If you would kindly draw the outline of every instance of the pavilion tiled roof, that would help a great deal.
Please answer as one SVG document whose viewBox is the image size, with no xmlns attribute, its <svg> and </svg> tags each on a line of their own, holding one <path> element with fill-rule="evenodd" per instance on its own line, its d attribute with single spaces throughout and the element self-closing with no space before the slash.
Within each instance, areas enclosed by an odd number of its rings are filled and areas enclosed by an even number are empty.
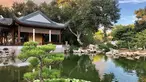
<svg viewBox="0 0 146 82">
<path fill-rule="evenodd" d="M 21 26 L 36 27 L 48 28 L 57 29 L 63 29 L 68 26 L 66 25 L 69 23 L 64 24 L 55 22 L 50 19 L 44 14 L 40 11 L 37 11 L 35 12 L 22 17 L 18 18 L 15 16 L 12 18 L 4 18 L 0 19 L 0 25 L 10 26 L 16 23 L 19 25 Z M 15 23 L 13 23 L 14 21 Z"/>
<path fill-rule="evenodd" d="M 9 26 L 13 25 L 13 19 L 11 18 L 0 18 L 0 25 L 3 26 Z"/>
</svg>

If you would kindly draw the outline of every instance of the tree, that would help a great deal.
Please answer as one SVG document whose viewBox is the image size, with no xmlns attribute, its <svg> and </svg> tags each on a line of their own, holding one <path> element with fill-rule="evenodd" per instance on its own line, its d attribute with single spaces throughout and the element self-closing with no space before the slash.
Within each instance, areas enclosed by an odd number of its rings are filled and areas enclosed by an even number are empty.
<svg viewBox="0 0 146 82">
<path fill-rule="evenodd" d="M 137 33 L 134 39 L 134 42 L 137 47 L 140 47 L 144 49 L 145 51 L 146 47 L 146 30 L 142 30 L 144 31 Z"/>
<path fill-rule="evenodd" d="M 117 22 L 117 21 L 120 17 L 120 13 L 119 15 L 120 10 L 118 6 L 118 0 L 92 0 L 91 4 L 91 8 L 92 16 L 90 16 L 94 19 L 91 21 L 94 21 L 94 24 L 96 28 L 99 28 L 99 24 L 100 25 L 104 27 L 103 31 L 104 33 L 104 38 L 105 42 L 107 40 L 107 36 L 106 31 L 111 28 L 112 28 L 112 25 Z"/>
<path fill-rule="evenodd" d="M 30 14 L 31 13 L 38 10 L 39 9 L 38 5 L 33 2 L 34 1 L 29 0 L 25 3 L 16 3 L 18 2 L 13 3 L 12 7 L 14 14 L 18 17 Z"/>
<path fill-rule="evenodd" d="M 38 78 L 40 79 L 40 82 L 44 82 L 44 78 L 45 79 L 51 78 L 50 79 L 54 78 L 59 77 L 59 72 L 60 74 L 59 70 L 57 70 L 49 68 L 52 65 L 50 64 L 55 64 L 60 62 L 64 59 L 64 55 L 62 54 L 56 54 L 50 53 L 51 51 L 55 49 L 55 45 L 51 44 L 46 45 L 38 46 L 36 42 L 28 42 L 24 43 L 24 45 L 21 51 L 21 53 L 18 57 L 19 59 L 24 60 L 28 59 L 33 69 L 37 70 L 33 72 L 31 72 L 24 74 L 24 78 L 30 81 Z M 50 65 L 49 66 L 49 67 L 46 66 Z"/>
<path fill-rule="evenodd" d="M 89 29 L 90 30 L 94 33 L 95 33 L 97 29 L 98 29 L 100 25 L 103 25 L 105 27 L 104 32 L 106 38 L 106 33 L 105 33 L 107 29 L 107 28 L 111 28 L 108 26 L 112 25 L 112 23 L 117 21 L 119 18 L 119 11 L 118 4 L 116 0 L 104 0 L 106 1 L 100 0 L 87 0 L 86 2 L 83 0 L 72 0 L 72 2 L 70 1 L 67 3 L 71 3 L 69 5 L 62 8 L 64 10 L 70 10 L 70 14 L 69 14 L 65 16 L 70 16 L 70 22 L 69 27 L 68 27 L 72 34 L 74 34 L 76 36 L 77 40 L 81 46 L 82 44 L 83 46 L 82 40 L 81 42 L 80 38 L 85 35 L 82 34 L 88 34 Z M 76 2 L 73 2 L 74 1 Z"/>
<path fill-rule="evenodd" d="M 40 5 L 39 7 L 41 11 L 45 13 L 48 17 L 57 22 L 63 22 L 59 20 L 61 20 L 61 16 L 62 12 L 61 14 L 61 9 L 60 9 L 55 1 L 51 2 L 50 4 L 48 4 L 45 2 L 41 4 Z"/>
<path fill-rule="evenodd" d="M 141 9 L 137 10 L 136 9 L 135 13 L 137 20 L 135 22 L 135 28 L 136 26 L 135 30 L 139 32 L 145 29 L 146 29 L 146 8 Z"/>
<path fill-rule="evenodd" d="M 103 36 L 104 36 L 103 32 L 99 30 L 99 31 L 94 34 L 94 37 L 95 41 L 100 42 L 98 43 L 103 42 Z"/>
<path fill-rule="evenodd" d="M 0 15 L 1 15 L 6 18 L 11 17 L 10 12 L 12 11 L 7 7 L 3 7 L 1 4 L 0 6 Z"/>
<path fill-rule="evenodd" d="M 112 31 L 113 40 L 118 40 L 119 42 L 119 46 L 123 48 L 124 47 L 125 48 L 129 48 L 130 50 L 130 45 L 131 45 L 133 44 L 129 44 L 132 42 L 135 35 L 135 33 L 134 29 L 132 25 L 125 26 L 119 25 L 115 26 L 115 27 Z"/>
</svg>

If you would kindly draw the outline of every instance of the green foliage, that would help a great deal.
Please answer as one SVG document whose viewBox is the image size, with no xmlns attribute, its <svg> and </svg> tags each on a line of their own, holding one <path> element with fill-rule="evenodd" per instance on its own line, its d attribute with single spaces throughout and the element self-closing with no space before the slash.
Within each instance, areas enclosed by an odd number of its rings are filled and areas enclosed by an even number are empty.
<svg viewBox="0 0 146 82">
<path fill-rule="evenodd" d="M 71 54 L 72 52 L 73 54 L 73 50 L 78 50 L 79 47 L 75 46 L 76 45 L 71 45 L 69 50 Z"/>
<path fill-rule="evenodd" d="M 97 43 L 99 43 L 103 42 L 103 36 L 104 36 L 103 32 L 99 30 L 99 31 L 94 34 L 94 38 Z"/>
<path fill-rule="evenodd" d="M 119 40 L 117 44 L 118 47 L 121 48 L 128 48 L 128 46 L 127 42 Z"/>
<path fill-rule="evenodd" d="M 32 0 L 28 0 L 24 3 L 19 3 L 15 2 L 12 6 L 12 9 L 6 7 L 0 6 L 0 13 L 5 17 L 11 17 L 9 16 L 10 14 L 8 13 L 12 11 L 17 17 L 27 15 L 35 11 L 40 10 L 50 18 L 55 21 L 65 23 L 66 21 L 70 21 L 69 25 L 72 30 L 72 32 L 68 31 L 70 30 L 65 30 L 67 31 L 63 37 L 71 37 L 69 38 L 65 38 L 65 41 L 69 41 L 70 43 L 75 45 L 77 44 L 76 42 L 80 43 L 80 41 L 85 43 L 85 45 L 89 44 L 90 41 L 92 44 L 93 39 L 89 38 L 92 36 L 90 32 L 93 34 L 98 30 L 99 26 L 100 25 L 101 25 L 105 26 L 106 30 L 109 28 L 111 28 L 111 25 L 116 22 L 119 18 L 120 14 L 119 13 L 120 9 L 118 7 L 118 1 L 116 0 L 77 0 L 69 0 L 55 2 L 59 0 L 52 1 L 52 2 L 48 4 L 44 2 L 39 5 L 35 4 Z M 90 36 L 87 36 L 83 34 L 90 34 Z M 73 34 L 72 35 L 72 36 L 69 35 Z M 78 34 L 78 38 L 77 36 Z M 105 34 L 105 31 L 104 32 Z"/>
<path fill-rule="evenodd" d="M 13 9 L 13 13 L 18 17 L 30 14 L 31 13 L 38 10 L 39 9 L 38 5 L 33 2 L 32 0 L 29 0 L 25 3 L 16 3 L 18 2 L 13 3 L 12 7 Z"/>
<path fill-rule="evenodd" d="M 118 40 L 131 41 L 133 37 L 133 36 L 135 33 L 133 28 L 129 26 L 126 26 L 119 25 L 115 26 L 115 27 L 112 31 L 113 40 Z"/>
<path fill-rule="evenodd" d="M 64 54 L 60 53 L 56 53 L 58 54 L 50 54 L 46 56 L 43 60 L 43 63 L 47 65 L 50 64 L 56 64 L 62 62 L 64 59 Z"/>
<path fill-rule="evenodd" d="M 140 47 L 145 49 L 146 45 L 146 30 L 142 30 L 144 31 L 137 33 L 134 39 L 134 42 L 132 42 L 136 45 L 134 46 Z"/>
<path fill-rule="evenodd" d="M 101 43 L 103 44 L 99 44 L 99 49 L 100 49 L 106 52 L 110 51 L 109 47 L 105 44 Z"/>
<path fill-rule="evenodd" d="M 38 72 L 32 72 L 34 73 L 31 72 L 27 72 L 29 73 L 25 73 L 23 77 L 25 79 L 28 81 L 32 81 L 38 76 L 37 73 Z"/>
<path fill-rule="evenodd" d="M 47 79 L 48 78 L 52 79 L 55 78 L 59 78 L 60 76 L 60 70 L 54 69 L 50 69 L 46 67 L 43 67 L 42 75 L 44 79 L 45 77 Z"/>
<path fill-rule="evenodd" d="M 3 7 L 5 6 L 0 5 L 0 13 L 2 16 L 6 18 L 11 17 L 10 12 L 12 11 L 7 7 Z"/>
<path fill-rule="evenodd" d="M 135 30 L 138 32 L 140 32 L 146 29 L 146 23 L 145 19 L 146 13 L 146 8 L 141 8 L 135 11 L 136 18 L 139 19 L 135 21 Z"/>
<path fill-rule="evenodd" d="M 26 60 L 27 58 L 30 63 L 33 69 L 37 70 L 36 71 L 30 72 L 25 74 L 24 77 L 26 80 L 30 80 L 31 81 L 39 78 L 41 82 L 42 82 L 43 79 L 54 78 L 56 78 L 60 76 L 60 72 L 59 70 L 51 69 L 47 68 L 47 66 L 51 66 L 51 64 L 57 64 L 64 60 L 64 54 L 50 53 L 51 51 L 55 50 L 56 46 L 52 44 L 42 45 L 43 46 L 38 46 L 36 42 L 28 42 L 24 43 L 24 45 L 21 51 L 21 54 L 19 55 L 18 56 L 19 59 L 23 60 L 25 59 Z M 30 77 L 31 76 L 33 77 Z"/>
<path fill-rule="evenodd" d="M 37 58 L 33 57 L 29 59 L 28 60 L 32 67 L 37 67 L 38 63 L 39 65 L 39 60 Z"/>
<path fill-rule="evenodd" d="M 90 44 L 95 44 L 95 41 L 93 36 L 95 35 L 90 31 L 91 32 L 88 31 L 83 37 L 82 35 L 82 39 L 81 39 L 84 44 L 81 46 L 86 47 Z"/>
<path fill-rule="evenodd" d="M 112 44 L 108 42 L 107 43 L 103 43 L 98 45 L 100 47 L 98 48 L 105 51 L 103 52 L 107 52 L 110 51 L 110 48 L 114 49 L 118 48 Z"/>
<path fill-rule="evenodd" d="M 83 0 L 72 0 L 70 1 L 64 1 L 60 3 L 60 2 L 61 1 L 57 2 L 54 1 L 50 4 L 45 3 L 41 4 L 40 9 L 52 19 L 58 22 L 63 22 L 70 21 L 69 26 L 69 27 L 72 31 L 72 32 L 68 32 L 71 30 L 65 30 L 68 31 L 64 36 L 65 37 L 71 37 L 71 41 L 70 38 L 64 38 L 71 43 L 73 43 L 78 42 L 80 45 L 82 41 L 85 45 L 90 44 L 93 42 L 91 41 L 95 40 L 90 38 L 94 36 L 93 35 L 97 30 L 100 24 L 101 24 L 107 28 L 111 26 L 108 25 L 110 25 L 114 22 L 116 22 L 119 18 L 119 11 L 118 4 L 116 0 L 86 0 L 86 2 Z M 75 36 L 70 36 L 71 33 Z M 92 42 L 91 43 L 87 43 L 90 42 Z M 73 40 L 75 41 L 72 41 Z"/>
<path fill-rule="evenodd" d="M 109 48 L 116 49 L 117 47 L 109 42 L 106 43 L 106 44 Z"/>
<path fill-rule="evenodd" d="M 112 34 L 113 40 L 117 40 L 118 42 L 118 47 L 121 48 L 130 48 L 132 46 L 131 42 L 133 41 L 135 34 L 136 33 L 132 25 L 125 26 L 119 25 L 118 25 L 112 30 Z"/>
<path fill-rule="evenodd" d="M 100 81 L 103 82 L 114 82 L 112 81 L 117 82 L 119 81 L 116 81 L 113 80 L 115 77 L 113 73 L 109 73 L 111 74 L 104 74 L 104 78 Z"/>
</svg>

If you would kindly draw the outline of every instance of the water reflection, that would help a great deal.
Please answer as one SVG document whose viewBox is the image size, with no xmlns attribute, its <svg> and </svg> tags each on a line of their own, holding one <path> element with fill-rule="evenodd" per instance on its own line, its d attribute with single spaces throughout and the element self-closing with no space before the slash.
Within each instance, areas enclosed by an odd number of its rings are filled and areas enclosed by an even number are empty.
<svg viewBox="0 0 146 82">
<path fill-rule="evenodd" d="M 63 61 L 62 75 L 63 77 L 74 78 L 87 80 L 93 82 L 112 82 L 114 78 L 114 75 L 112 73 L 106 74 L 104 74 L 102 79 L 100 79 L 98 71 L 100 71 L 95 68 L 96 65 L 92 64 L 93 62 L 90 60 L 96 61 L 100 61 L 103 59 L 101 58 L 96 57 L 94 58 L 90 57 L 87 55 L 78 56 L 76 55 L 72 55 L 68 57 Z"/>
<path fill-rule="evenodd" d="M 146 61 L 142 60 L 129 60 L 121 58 L 119 59 L 112 59 L 107 57 L 103 55 L 85 55 L 83 54 L 79 56 L 77 55 L 66 55 L 66 57 L 62 64 L 60 68 L 62 71 L 61 76 L 65 78 L 74 78 L 87 80 L 93 82 L 146 82 Z M 23 80 L 23 75 L 26 71 L 28 69 L 24 68 L 8 67 L 2 66 L 4 67 L 0 67 L 0 82 L 2 81 L 5 82 L 22 82 L 19 80 Z M 5 78 L 6 76 L 7 78 L 7 79 Z"/>
<path fill-rule="evenodd" d="M 99 72 L 99 74 L 102 80 L 104 74 L 108 74 L 113 73 L 115 77 L 113 80 L 113 81 L 124 82 L 138 82 L 138 77 L 136 71 L 134 70 L 125 71 L 125 69 L 115 64 L 116 61 L 118 64 L 118 60 L 113 61 L 113 59 L 109 58 L 108 58 L 106 62 L 104 59 L 105 58 L 98 55 L 96 56 L 101 58 L 101 60 L 97 61 L 93 61 L 93 62 L 95 65 L 96 70 L 100 71 Z"/>
<path fill-rule="evenodd" d="M 137 75 L 138 81 L 136 82 L 146 82 L 146 78 L 145 80 L 146 76 L 146 61 L 142 60 L 133 61 L 125 59 L 121 59 L 123 58 L 114 60 L 116 65 L 124 69 L 124 71 L 130 73 L 128 74 L 135 73 Z"/>
<path fill-rule="evenodd" d="M 27 70 L 26 71 L 27 67 L 23 67 L 19 68 L 10 66 L 2 66 L 4 67 L 0 67 L 0 82 L 25 82 L 27 81 L 23 81 L 23 75 Z"/>
<path fill-rule="evenodd" d="M 62 76 L 67 77 L 82 79 L 88 80 L 94 82 L 146 82 L 146 62 L 141 60 L 132 60 L 122 59 L 122 58 L 114 60 L 115 59 L 107 58 L 106 56 L 102 55 L 91 55 L 93 56 L 83 55 L 78 56 L 76 55 L 70 55 L 72 56 L 68 56 L 63 62 L 63 69 Z"/>
</svg>

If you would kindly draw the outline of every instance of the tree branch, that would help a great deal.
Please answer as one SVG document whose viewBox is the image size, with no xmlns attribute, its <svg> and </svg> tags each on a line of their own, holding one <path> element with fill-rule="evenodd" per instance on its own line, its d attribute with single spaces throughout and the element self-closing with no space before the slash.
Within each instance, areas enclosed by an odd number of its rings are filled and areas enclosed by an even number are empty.
<svg viewBox="0 0 146 82">
<path fill-rule="evenodd" d="M 76 36 L 78 35 L 74 33 L 76 32 L 73 32 L 71 28 L 70 27 L 69 25 L 68 27 L 71 33 L 72 33 Z"/>
</svg>

